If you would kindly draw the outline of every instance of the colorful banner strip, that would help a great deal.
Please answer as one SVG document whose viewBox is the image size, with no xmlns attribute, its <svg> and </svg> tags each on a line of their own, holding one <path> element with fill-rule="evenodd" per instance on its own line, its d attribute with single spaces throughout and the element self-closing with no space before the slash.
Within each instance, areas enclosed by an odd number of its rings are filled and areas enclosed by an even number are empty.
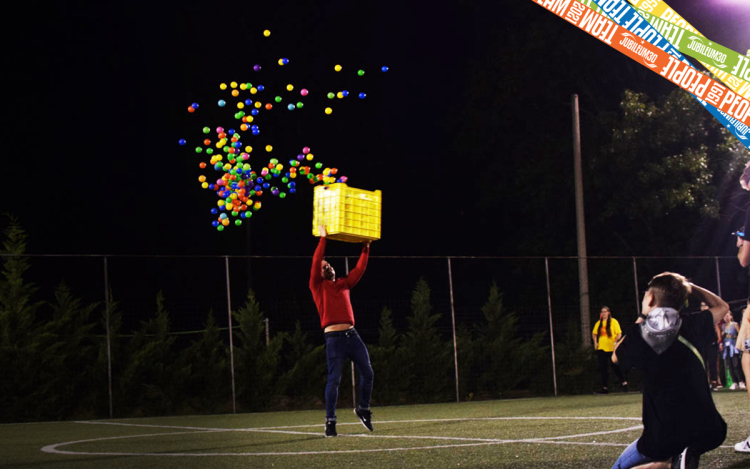
<svg viewBox="0 0 750 469">
<path fill-rule="evenodd" d="M 582 4 L 572 0 L 531 0 L 536 3 L 636 61 L 688 91 L 700 100 L 704 101 L 743 124 L 746 131 L 750 120 L 750 101 L 729 90 L 722 84 L 704 75 L 690 65 L 678 59 L 634 34 L 640 32 L 659 34 L 652 27 L 637 29 L 632 33 L 619 26 L 612 21 Z M 671 45 L 664 48 L 671 49 Z"/>
<path fill-rule="evenodd" d="M 627 0 L 642 12 L 648 14 L 652 17 L 646 19 L 660 31 L 666 31 L 668 28 L 667 23 L 705 38 L 706 37 L 672 9 L 663 0 Z M 734 92 L 742 95 L 750 100 L 750 85 L 747 81 L 750 77 L 745 78 L 746 72 L 750 76 L 750 66 L 746 60 L 750 60 L 738 53 L 732 52 L 738 56 L 735 66 L 729 70 L 713 65 L 709 62 L 700 61 L 705 67 Z M 730 73 L 735 68 L 739 68 L 735 73 Z M 687 50 L 682 52 L 692 56 Z M 736 57 L 732 54 L 732 60 Z"/>
<path fill-rule="evenodd" d="M 677 49 L 646 21 L 624 0 L 575 0 L 581 2 L 589 12 L 594 10 L 585 4 L 595 3 L 600 11 L 609 15 L 614 22 L 625 29 L 629 29 L 632 34 L 655 46 L 661 54 L 667 53 L 675 57 L 692 69 L 692 66 Z M 750 131 L 746 125 L 739 122 L 734 118 L 715 108 L 711 102 L 696 97 L 699 102 L 746 147 L 750 150 L 750 139 L 747 135 Z M 565 0 L 550 0 L 546 1 L 536 1 L 541 5 L 548 5 L 546 8 L 554 13 L 564 7 L 569 7 L 570 3 Z M 599 16 L 603 15 L 593 12 Z"/>
</svg>

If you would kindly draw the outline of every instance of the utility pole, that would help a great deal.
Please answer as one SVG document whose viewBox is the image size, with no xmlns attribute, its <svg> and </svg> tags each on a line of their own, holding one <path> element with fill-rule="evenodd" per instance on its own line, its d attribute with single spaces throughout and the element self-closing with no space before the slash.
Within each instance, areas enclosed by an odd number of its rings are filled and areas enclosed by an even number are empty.
<svg viewBox="0 0 750 469">
<path fill-rule="evenodd" d="M 582 180 L 580 127 L 578 95 L 574 94 L 572 98 L 572 109 L 574 156 L 575 197 L 576 202 L 577 238 L 579 273 L 580 311 L 582 342 L 586 348 L 591 347 L 590 302 L 587 265 L 587 255 L 585 229 L 584 202 Z"/>
</svg>

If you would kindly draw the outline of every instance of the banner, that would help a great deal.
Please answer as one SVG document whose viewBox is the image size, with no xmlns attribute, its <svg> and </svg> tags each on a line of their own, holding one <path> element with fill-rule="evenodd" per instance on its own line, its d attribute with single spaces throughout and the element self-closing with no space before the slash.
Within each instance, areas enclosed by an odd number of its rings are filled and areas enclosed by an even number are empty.
<svg viewBox="0 0 750 469">
<path fill-rule="evenodd" d="M 663 0 L 627 0 L 632 4 L 638 8 L 640 12 L 651 15 L 648 21 L 658 29 L 663 31 L 668 28 L 667 24 L 675 26 L 689 32 L 694 33 L 701 37 L 706 37 L 696 29 L 672 9 Z M 746 73 L 750 75 L 750 59 L 735 52 L 732 53 L 739 56 L 736 60 L 735 66 L 729 70 L 713 65 L 709 62 L 699 62 L 705 67 L 734 92 L 743 95 L 745 98 L 750 99 L 750 83 L 747 82 L 750 78 L 745 78 Z M 738 68 L 740 69 L 735 72 L 740 74 L 739 76 L 733 73 L 730 75 L 731 70 Z"/>
<path fill-rule="evenodd" d="M 745 128 L 750 124 L 750 101 L 736 94 L 720 83 L 704 75 L 689 64 L 680 60 L 664 50 L 651 44 L 636 34 L 645 34 L 658 33 L 649 26 L 650 30 L 645 28 L 637 29 L 632 33 L 619 26 L 612 21 L 580 3 L 570 0 L 532 0 L 567 21 L 612 47 L 691 93 L 697 98 L 713 106 L 718 110 L 744 124 Z M 668 50 L 673 48 L 667 43 L 664 48 Z M 635 22 L 633 18 L 628 22 Z"/>
<path fill-rule="evenodd" d="M 575 11 L 585 11 L 586 23 L 584 27 L 578 26 L 596 37 L 592 32 L 593 26 L 588 23 L 592 21 L 598 25 L 605 21 L 617 26 L 622 30 L 629 30 L 634 42 L 640 40 L 642 46 L 656 50 L 665 60 L 667 56 L 672 56 L 680 60 L 687 67 L 697 72 L 681 53 L 654 28 L 634 9 L 624 0 L 577 0 L 573 2 L 566 0 L 532 0 L 561 17 L 558 12 L 562 11 L 569 12 L 576 2 L 580 2 L 575 7 Z M 692 93 L 701 104 L 746 147 L 750 150 L 750 137 L 746 134 L 750 133 L 746 122 L 742 122 L 744 115 L 736 119 L 732 113 L 727 113 L 716 108 L 712 100 L 705 99 Z M 600 11 L 609 15 L 612 20 L 588 7 L 587 4 L 594 3 Z M 640 57 L 633 57 L 626 51 L 612 44 L 607 44 L 640 62 Z M 649 64 L 643 64 L 652 69 L 657 68 L 653 63 Z M 722 89 L 727 90 L 723 85 L 719 85 Z M 737 95 L 731 90 L 732 96 Z M 722 90 L 720 95 L 726 94 Z M 569 18 L 562 17 L 570 22 Z"/>
</svg>

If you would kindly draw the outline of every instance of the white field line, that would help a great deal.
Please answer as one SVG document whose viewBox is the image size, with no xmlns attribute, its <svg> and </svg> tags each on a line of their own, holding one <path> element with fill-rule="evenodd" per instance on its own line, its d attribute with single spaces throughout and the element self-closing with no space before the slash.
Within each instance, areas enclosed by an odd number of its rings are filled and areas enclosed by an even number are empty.
<svg viewBox="0 0 750 469">
<path fill-rule="evenodd" d="M 115 422 L 79 421 L 75 423 L 151 428 L 179 429 L 191 431 L 98 438 L 61 443 L 45 446 L 41 450 L 47 453 L 74 455 L 115 456 L 149 456 L 188 457 L 245 456 L 287 456 L 389 452 L 480 446 L 516 443 L 535 444 L 580 445 L 616 447 L 626 447 L 630 444 L 595 442 L 562 441 L 568 439 L 629 432 L 642 429 L 641 425 L 615 430 L 549 437 L 522 439 L 496 439 L 426 436 L 410 435 L 406 436 L 367 434 L 344 434 L 339 437 L 356 438 L 369 438 L 415 440 L 458 441 L 463 443 L 410 447 L 343 450 L 283 452 L 225 453 L 158 453 L 88 452 L 66 451 L 58 448 L 68 445 L 142 437 L 147 438 L 168 435 L 181 435 L 202 433 L 239 432 L 267 433 L 314 436 L 322 438 L 321 432 L 309 432 L 286 430 L 293 428 L 318 427 L 322 424 L 252 428 L 222 428 L 188 427 L 146 424 L 134 424 Z M 617 417 L 488 417 L 479 418 L 426 419 L 420 420 L 386 421 L 376 422 L 382 424 L 470 421 L 497 420 L 640 420 L 639 418 Z M 340 423 L 340 425 L 358 425 L 358 423 Z M 733 448 L 733 446 L 722 446 L 722 448 Z"/>
</svg>

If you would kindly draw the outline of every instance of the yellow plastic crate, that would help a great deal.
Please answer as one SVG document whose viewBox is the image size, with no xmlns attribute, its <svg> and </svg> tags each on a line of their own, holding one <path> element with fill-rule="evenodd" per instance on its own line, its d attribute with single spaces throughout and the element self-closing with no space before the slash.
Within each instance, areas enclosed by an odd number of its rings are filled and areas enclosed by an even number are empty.
<svg viewBox="0 0 750 469">
<path fill-rule="evenodd" d="M 381 233 L 381 208 L 382 194 L 380 190 L 370 191 L 349 187 L 344 183 L 337 183 L 329 185 L 316 186 L 314 190 L 313 218 L 312 231 L 314 236 L 320 236 L 319 225 L 325 225 L 328 239 L 355 243 L 359 243 L 366 240 L 379 240 Z"/>
</svg>

